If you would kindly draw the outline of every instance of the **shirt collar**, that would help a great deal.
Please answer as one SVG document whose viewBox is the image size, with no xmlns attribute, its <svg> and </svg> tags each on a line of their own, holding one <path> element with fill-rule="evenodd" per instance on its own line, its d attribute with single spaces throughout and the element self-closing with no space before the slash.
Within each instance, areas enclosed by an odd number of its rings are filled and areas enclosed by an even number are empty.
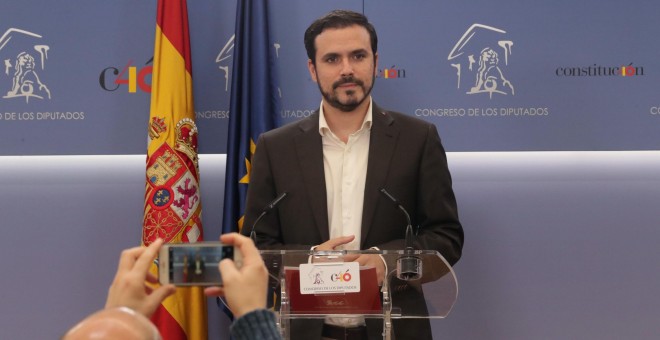
<svg viewBox="0 0 660 340">
<path fill-rule="evenodd" d="M 321 136 L 324 136 L 331 131 L 327 123 L 324 112 L 323 107 L 323 100 L 320 105 L 319 113 L 319 132 Z M 365 116 L 360 129 L 356 132 L 366 129 L 370 129 L 372 125 L 372 109 L 373 105 L 371 96 L 369 99 L 369 105 Z"/>
</svg>

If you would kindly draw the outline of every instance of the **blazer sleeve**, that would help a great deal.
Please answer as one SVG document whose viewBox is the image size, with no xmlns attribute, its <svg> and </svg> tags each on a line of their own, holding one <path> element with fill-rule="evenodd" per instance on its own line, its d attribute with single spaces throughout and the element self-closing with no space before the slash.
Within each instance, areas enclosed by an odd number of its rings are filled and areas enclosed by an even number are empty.
<svg viewBox="0 0 660 340">
<path fill-rule="evenodd" d="M 244 223 L 241 231 L 243 235 L 249 236 L 254 226 L 256 237 L 256 244 L 259 249 L 278 249 L 309 250 L 315 240 L 309 240 L 308 244 L 301 242 L 302 238 L 291 240 L 291 234 L 297 235 L 301 233 L 302 223 L 296 222 L 290 222 L 292 218 L 298 217 L 300 211 L 295 208 L 300 204 L 301 195 L 299 190 L 291 188 L 291 182 L 297 182 L 298 180 L 283 175 L 284 168 L 283 163 L 292 163 L 287 154 L 283 155 L 282 140 L 281 136 L 275 136 L 268 133 L 261 135 L 258 140 L 255 153 L 252 158 L 250 177 L 247 194 Z M 255 225 L 255 223 L 267 205 L 280 194 L 280 190 L 286 190 L 289 194 L 276 208 L 271 210 Z M 302 220 L 309 220 L 308 215 L 304 212 Z M 290 230 L 282 230 L 284 222 Z M 289 216 L 283 220 L 281 218 Z"/>
<path fill-rule="evenodd" d="M 414 245 L 416 249 L 423 249 L 438 250 L 450 265 L 454 265 L 461 256 L 464 237 L 462 226 L 459 220 L 456 200 L 452 186 L 452 181 L 447 162 L 446 154 L 436 128 L 434 124 L 427 124 L 426 135 L 419 162 L 417 179 L 416 183 L 407 183 L 416 190 L 402 203 L 411 215 L 413 228 L 417 227 Z M 405 239 L 396 239 L 378 246 L 382 249 L 403 249 L 405 245 Z"/>
<path fill-rule="evenodd" d="M 275 233 L 277 226 L 273 225 L 279 219 L 274 219 L 269 216 L 264 216 L 257 227 L 254 224 L 256 220 L 270 200 L 274 199 L 276 196 L 274 185 L 274 181 L 270 165 L 267 146 L 262 133 L 257 142 L 256 150 L 251 160 L 251 168 L 249 176 L 244 222 L 240 233 L 248 237 L 254 227 L 259 238 L 267 234 L 277 237 Z M 272 211 L 267 215 L 277 214 L 277 211 Z"/>
</svg>

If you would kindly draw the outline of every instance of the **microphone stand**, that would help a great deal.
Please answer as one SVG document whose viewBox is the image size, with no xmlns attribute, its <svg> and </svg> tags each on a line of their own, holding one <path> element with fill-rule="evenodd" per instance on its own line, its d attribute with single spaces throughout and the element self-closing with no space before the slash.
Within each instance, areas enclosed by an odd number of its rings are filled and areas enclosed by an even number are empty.
<svg viewBox="0 0 660 340">
<path fill-rule="evenodd" d="M 256 227 L 260 220 L 272 210 L 287 196 L 288 192 L 283 192 L 263 208 L 261 213 L 252 225 L 252 226 L 249 238 L 254 242 L 256 247 L 257 242 Z M 269 287 L 274 295 L 277 290 L 277 288 L 280 284 L 279 279 L 274 275 L 270 272 L 270 268 L 279 268 L 278 260 L 274 258 L 263 258 L 263 262 L 267 262 L 267 267 L 269 270 Z M 271 306 L 271 299 L 268 299 L 267 308 L 275 307 L 276 302 L 274 298 Z"/>
<path fill-rule="evenodd" d="M 279 204 L 280 201 L 284 199 L 287 195 L 288 194 L 287 192 L 283 192 L 272 201 L 263 208 L 262 212 L 255 221 L 252 225 L 251 231 L 249 236 L 255 244 L 255 246 L 257 241 L 256 238 L 256 232 L 255 230 L 256 226 L 260 220 Z"/>
<path fill-rule="evenodd" d="M 388 192 L 384 188 L 380 188 L 380 192 L 397 205 L 397 206 L 405 215 L 407 222 L 405 237 L 405 243 L 404 254 L 397 259 L 397 278 L 404 281 L 417 280 L 422 277 L 422 262 L 420 258 L 415 255 L 415 251 L 413 245 L 413 240 L 414 236 L 413 229 L 410 217 L 405 208 Z"/>
</svg>

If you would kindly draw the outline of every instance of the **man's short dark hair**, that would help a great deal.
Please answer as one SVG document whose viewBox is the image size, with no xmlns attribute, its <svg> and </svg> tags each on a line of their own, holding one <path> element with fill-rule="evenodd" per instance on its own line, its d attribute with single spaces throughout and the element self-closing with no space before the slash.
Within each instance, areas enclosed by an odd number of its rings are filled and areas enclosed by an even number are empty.
<svg viewBox="0 0 660 340">
<path fill-rule="evenodd" d="M 376 54 L 378 41 L 376 32 L 373 26 L 363 14 L 347 10 L 334 10 L 314 21 L 306 30 L 304 36 L 304 42 L 308 57 L 315 65 L 315 56 L 316 52 L 315 39 L 320 34 L 326 29 L 330 29 L 344 28 L 356 25 L 364 27 L 368 32 L 370 36 L 371 46 L 373 54 Z"/>
</svg>

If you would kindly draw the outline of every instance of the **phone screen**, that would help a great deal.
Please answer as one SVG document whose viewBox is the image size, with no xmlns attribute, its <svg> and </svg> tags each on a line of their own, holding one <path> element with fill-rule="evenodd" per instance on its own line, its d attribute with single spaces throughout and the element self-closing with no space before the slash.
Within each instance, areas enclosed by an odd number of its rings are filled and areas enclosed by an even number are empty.
<svg viewBox="0 0 660 340">
<path fill-rule="evenodd" d="M 222 259 L 228 258 L 233 259 L 234 250 L 233 246 L 223 246 L 218 244 L 210 246 L 196 245 L 172 246 L 168 249 L 169 255 L 169 282 L 176 285 L 222 285 L 221 276 L 217 266 Z"/>
</svg>

